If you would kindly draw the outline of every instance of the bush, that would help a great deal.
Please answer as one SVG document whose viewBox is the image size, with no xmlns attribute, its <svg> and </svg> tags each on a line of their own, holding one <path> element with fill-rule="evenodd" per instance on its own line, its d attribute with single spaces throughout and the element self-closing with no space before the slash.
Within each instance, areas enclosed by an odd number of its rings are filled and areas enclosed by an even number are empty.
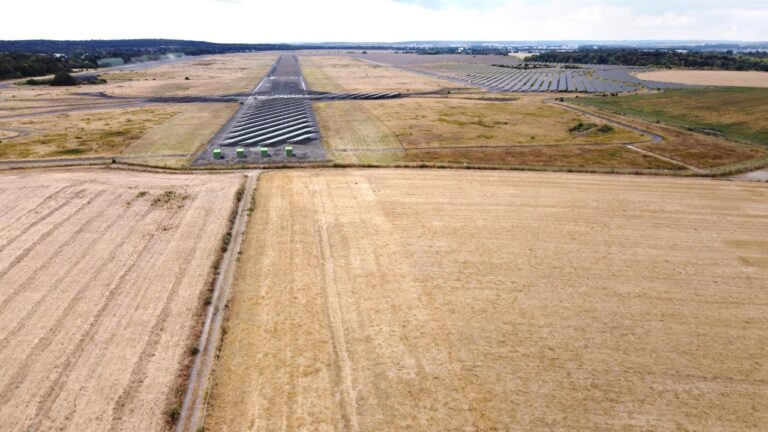
<svg viewBox="0 0 768 432">
<path fill-rule="evenodd" d="M 607 124 L 603 124 L 596 130 L 600 133 L 609 133 L 614 131 L 614 128 L 611 126 Z"/>
<path fill-rule="evenodd" d="M 580 121 L 577 125 L 574 126 L 569 129 L 570 132 L 585 132 L 593 129 L 598 126 L 597 125 L 592 123 L 584 123 Z"/>
<path fill-rule="evenodd" d="M 73 76 L 67 73 L 57 73 L 51 81 L 50 86 L 75 86 L 79 83 Z"/>
<path fill-rule="evenodd" d="M 171 423 L 171 424 L 175 424 L 179 418 L 180 414 L 181 407 L 177 404 L 172 407 L 168 412 L 168 417 Z"/>
</svg>

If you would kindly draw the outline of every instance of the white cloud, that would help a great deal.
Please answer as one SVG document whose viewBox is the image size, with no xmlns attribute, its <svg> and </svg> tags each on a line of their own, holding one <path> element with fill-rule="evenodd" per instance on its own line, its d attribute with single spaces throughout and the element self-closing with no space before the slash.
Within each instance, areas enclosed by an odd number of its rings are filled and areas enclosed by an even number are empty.
<svg viewBox="0 0 768 432">
<path fill-rule="evenodd" d="M 320 2 L 308 0 L 134 0 L 129 4 L 112 0 L 71 0 L 64 2 L 53 0 L 37 0 L 35 14 L 29 14 L 28 5 L 15 1 L 3 6 L 3 15 L 14 17 L 0 28 L 0 39 L 50 38 L 54 39 L 159 38 L 177 38 L 229 42 L 371 41 L 438 40 L 468 40 L 665 39 L 768 40 L 768 10 L 763 1 L 749 0 L 730 2 L 670 0 L 666 1 L 594 0 L 576 1 L 562 0 L 526 1 L 484 0 L 481 7 L 469 7 L 465 0 L 325 0 Z"/>
</svg>

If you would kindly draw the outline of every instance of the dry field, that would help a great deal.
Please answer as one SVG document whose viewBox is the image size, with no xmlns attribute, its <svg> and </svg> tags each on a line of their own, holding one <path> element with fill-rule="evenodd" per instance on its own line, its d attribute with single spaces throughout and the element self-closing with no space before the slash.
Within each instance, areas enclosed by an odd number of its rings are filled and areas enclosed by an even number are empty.
<svg viewBox="0 0 768 432">
<path fill-rule="evenodd" d="M 714 89 L 710 90 L 673 90 L 662 93 L 606 98 L 582 98 L 569 100 L 587 108 L 602 108 L 600 115 L 647 130 L 664 137 L 664 141 L 660 143 L 643 144 L 636 146 L 699 168 L 711 168 L 743 163 L 756 160 L 768 159 L 768 149 L 765 145 L 768 137 L 768 110 L 763 102 L 768 93 L 762 89 Z"/>
<path fill-rule="evenodd" d="M 677 70 L 671 70 L 667 71 L 656 71 L 637 74 L 639 78 L 645 80 L 669 82 L 696 85 L 721 86 L 752 87 L 757 87 L 768 88 L 768 73 L 764 72 L 750 71 L 699 71 Z"/>
<path fill-rule="evenodd" d="M 437 91 L 448 88 L 459 88 L 479 93 L 481 91 L 447 81 L 376 64 L 362 60 L 348 57 L 301 56 L 302 70 L 308 85 L 312 90 L 332 92 L 400 92 L 405 93 Z"/>
<path fill-rule="evenodd" d="M 217 104 L 205 103 L 186 105 L 180 113 L 164 123 L 153 128 L 140 138 L 125 149 L 123 155 L 139 155 L 190 154 L 202 149 L 238 109 L 238 105 L 234 103 L 228 104 Z"/>
<path fill-rule="evenodd" d="M 446 98 L 414 98 L 366 102 L 366 108 L 389 128 L 405 148 L 480 146 L 576 144 L 604 144 L 649 141 L 647 137 L 627 129 L 616 129 L 607 133 L 598 133 L 597 128 L 585 133 L 568 131 L 580 122 L 597 122 L 585 116 L 545 103 L 542 97 L 523 97 L 517 100 L 502 102 Z"/>
<path fill-rule="evenodd" d="M 384 101 L 340 101 L 316 103 L 315 108 L 326 146 L 332 157 L 338 162 L 386 164 L 396 162 L 421 162 L 472 163 L 505 165 L 570 166 L 608 168 L 646 168 L 675 169 L 674 165 L 629 150 L 617 144 L 648 142 L 648 138 L 638 133 L 617 127 L 612 132 L 600 133 L 594 129 L 588 132 L 572 132 L 568 130 L 580 122 L 601 125 L 606 122 L 546 103 L 543 97 L 531 96 L 501 101 L 482 99 L 471 99 L 463 97 L 413 98 Z M 591 144 L 600 145 L 595 147 L 582 147 Z"/>
<path fill-rule="evenodd" d="M 171 63 L 136 65 L 135 70 L 127 69 L 104 73 L 107 84 L 69 88 L 17 86 L 13 85 L 0 89 L 0 159 L 22 159 L 35 158 L 127 155 L 133 157 L 159 155 L 166 158 L 171 155 L 186 155 L 195 153 L 224 125 L 237 108 L 237 104 L 221 104 L 149 105 L 131 97 L 216 95 L 247 91 L 253 89 L 277 57 L 275 53 L 194 57 Z M 113 96 L 130 97 L 127 99 L 108 99 L 78 94 L 87 92 L 102 92 Z M 187 159 L 179 158 L 171 164 L 177 166 L 187 163 Z"/>
<path fill-rule="evenodd" d="M 0 139 L 0 159 L 17 159 L 84 156 L 111 156 L 119 154 L 155 127 L 163 127 L 169 123 L 174 124 L 172 119 L 182 110 L 189 110 L 188 107 L 154 106 L 142 108 L 129 108 L 83 112 L 64 113 L 6 120 L 0 119 L 0 130 L 15 130 L 22 133 L 12 139 Z M 147 146 L 141 150 L 153 151 L 157 149 Z M 153 138 L 148 136 L 145 141 Z M 165 141 L 159 144 L 164 145 Z"/>
<path fill-rule="evenodd" d="M 487 171 L 393 170 L 306 170 L 262 175 L 230 309 L 230 317 L 211 396 L 205 431 L 290 430 L 457 430 L 668 431 L 693 430 L 762 431 L 768 428 L 768 257 L 768 185 L 705 180 Z"/>
<path fill-rule="evenodd" d="M 191 360 L 190 348 L 195 322 L 237 189 L 243 178 L 238 175 L 208 176 L 163 175 L 100 170 L 0 173 L 0 365 L 0 430 L 116 430 L 157 431 L 166 429 L 167 410 L 172 402 L 181 368 Z"/>
<path fill-rule="evenodd" d="M 186 96 L 215 95 L 249 91 L 254 88 L 276 60 L 278 54 L 273 52 L 267 53 L 235 54 L 199 57 L 193 57 L 183 62 L 178 62 L 148 69 L 121 71 L 102 75 L 109 84 L 94 87 L 111 95 L 118 96 Z"/>
</svg>

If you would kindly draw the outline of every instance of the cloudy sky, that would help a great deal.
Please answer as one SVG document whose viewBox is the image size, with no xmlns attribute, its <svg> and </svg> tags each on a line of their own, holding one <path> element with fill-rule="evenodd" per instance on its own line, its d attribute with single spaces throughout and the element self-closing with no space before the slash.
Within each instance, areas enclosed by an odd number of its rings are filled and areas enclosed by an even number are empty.
<svg viewBox="0 0 768 432">
<path fill-rule="evenodd" d="M 3 16 L 9 17 L 0 28 L 0 39 L 38 39 L 178 38 L 222 42 L 282 42 L 367 41 L 390 42 L 417 40 L 616 40 L 687 39 L 768 41 L 768 0 L 580 0 L 216 0 L 37 0 L 31 3 L 13 1 L 2 5 Z"/>
</svg>

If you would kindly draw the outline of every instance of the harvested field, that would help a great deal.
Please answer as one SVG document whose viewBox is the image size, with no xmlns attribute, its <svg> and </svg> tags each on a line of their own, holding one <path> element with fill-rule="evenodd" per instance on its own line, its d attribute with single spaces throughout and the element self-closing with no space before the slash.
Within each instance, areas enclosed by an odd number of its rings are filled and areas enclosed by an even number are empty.
<svg viewBox="0 0 768 432">
<path fill-rule="evenodd" d="M 68 170 L 62 171 L 0 174 L 0 364 L 0 416 L 3 430 L 117 430 L 158 431 L 167 429 L 167 413 L 173 400 L 182 368 L 192 360 L 190 350 L 196 321 L 237 188 L 243 179 L 241 175 L 170 175 L 102 170 Z"/>
<path fill-rule="evenodd" d="M 768 343 L 768 185 L 704 180 L 486 171 L 345 170 L 305 171 L 266 173 L 261 178 L 231 305 L 229 323 L 215 377 L 205 430 L 547 430 L 708 430 L 755 431 L 768 429 Z"/>
<path fill-rule="evenodd" d="M 446 81 L 417 74 L 349 57 L 334 57 L 304 56 L 301 59 L 302 70 L 308 85 L 313 90 L 331 92 L 399 92 L 406 93 L 436 91 L 447 88 L 461 88 L 469 90 L 469 88 Z"/>
<path fill-rule="evenodd" d="M 646 72 L 637 74 L 638 78 L 646 80 L 679 83 L 693 85 L 724 86 L 747 87 L 757 87 L 768 88 L 768 73 L 764 72 L 750 71 L 712 71 L 667 70 L 663 71 L 658 71 Z"/>
</svg>

